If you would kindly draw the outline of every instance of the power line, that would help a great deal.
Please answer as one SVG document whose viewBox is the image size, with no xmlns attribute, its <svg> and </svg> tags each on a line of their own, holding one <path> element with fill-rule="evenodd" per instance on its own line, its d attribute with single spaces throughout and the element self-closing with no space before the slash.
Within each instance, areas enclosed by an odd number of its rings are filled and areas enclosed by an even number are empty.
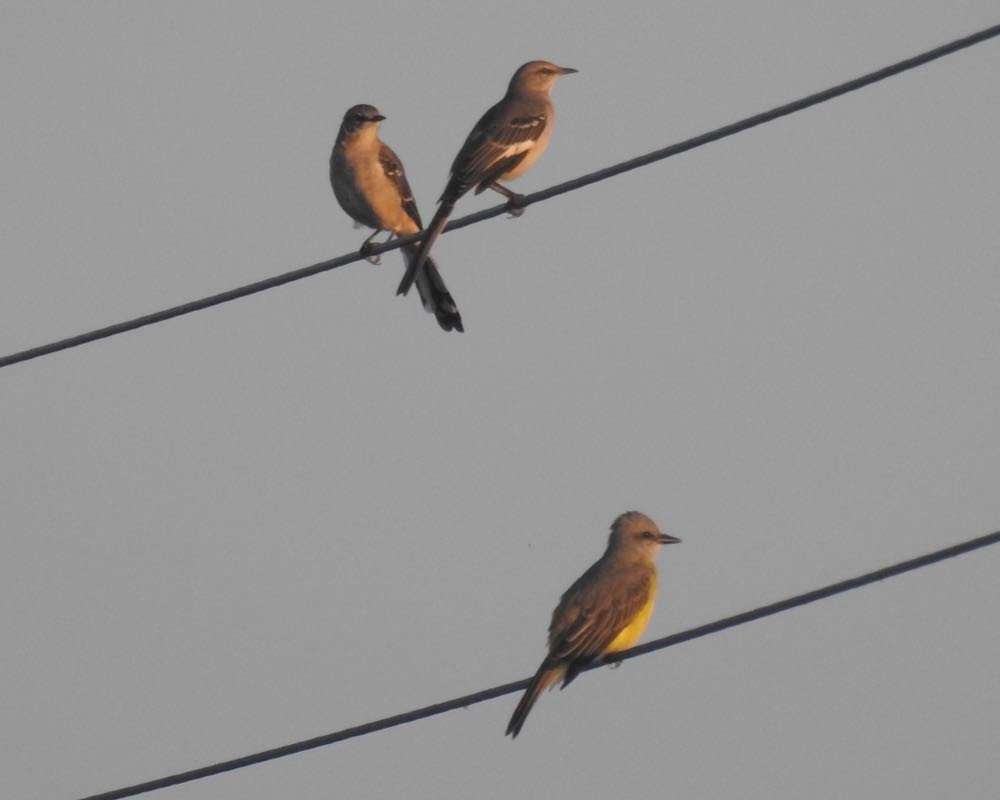
<svg viewBox="0 0 1000 800">
<path fill-rule="evenodd" d="M 116 800 L 238 769 L 383 730 L 479 703 L 525 689 L 530 679 L 523 679 L 342 730 L 146 782 L 89 796 L 82 800 Z M 616 654 L 615 660 L 632 658 L 702 637 L 852 590 L 1000 542 L 1000 530 L 993 533 L 979 537 L 849 579 L 658 639 Z M 585 667 L 584 671 L 604 666 L 599 662 Z"/>
<path fill-rule="evenodd" d="M 995 25 L 848 81 L 669 146 L 524 196 L 518 207 L 525 207 L 704 145 L 843 95 L 1000 35 L 1000 25 Z M 1 357 L 0 368 L 161 322 L 273 288 L 361 260 L 361 254 L 353 252 L 326 261 L 128 320 Z M 471 225 L 502 214 L 508 210 L 506 205 L 492 207 L 457 219 L 446 225 L 445 232 Z M 423 232 L 399 238 L 371 248 L 370 255 L 383 253 L 421 239 Z"/>
</svg>

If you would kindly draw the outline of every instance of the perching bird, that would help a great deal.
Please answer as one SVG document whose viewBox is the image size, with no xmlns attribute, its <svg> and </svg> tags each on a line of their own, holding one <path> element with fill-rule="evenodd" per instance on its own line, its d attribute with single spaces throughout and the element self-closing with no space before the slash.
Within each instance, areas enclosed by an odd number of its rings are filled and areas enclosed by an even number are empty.
<svg viewBox="0 0 1000 800">
<path fill-rule="evenodd" d="M 459 198 L 475 186 L 475 194 L 490 188 L 508 197 L 510 212 L 517 217 L 521 212 L 518 203 L 521 197 L 497 181 L 514 179 L 522 174 L 539 158 L 546 148 L 554 126 L 555 115 L 549 92 L 560 77 L 578 71 L 543 61 L 531 61 L 521 66 L 512 77 L 505 96 L 484 114 L 467 138 L 453 163 L 449 180 L 439 202 L 439 207 L 417 252 L 417 257 L 409 265 L 396 293 L 405 295 L 421 269 L 435 240 L 445 226 Z"/>
<path fill-rule="evenodd" d="M 657 587 L 657 572 L 653 559 L 662 545 L 680 542 L 678 538 L 661 532 L 650 518 L 635 510 L 621 514 L 613 523 L 606 551 L 563 595 L 553 614 L 549 630 L 549 652 L 527 687 L 508 724 L 506 733 L 516 738 L 540 692 L 561 680 L 563 688 L 571 682 L 583 667 L 605 656 L 630 648 L 638 641 L 652 614 Z"/>
<path fill-rule="evenodd" d="M 412 234 L 421 230 L 422 224 L 402 163 L 394 151 L 378 138 L 379 123 L 385 119 L 374 106 L 361 104 L 349 108 L 343 119 L 330 158 L 330 178 L 334 193 L 341 206 L 356 224 L 374 228 L 375 232 L 362 245 L 362 254 L 377 234 L 384 230 L 390 231 L 390 236 Z M 428 260 L 417 282 L 417 288 L 424 308 L 435 315 L 440 326 L 446 331 L 463 331 L 461 316 L 435 264 Z M 417 255 L 417 244 L 401 247 L 406 264 L 411 264 Z"/>
</svg>

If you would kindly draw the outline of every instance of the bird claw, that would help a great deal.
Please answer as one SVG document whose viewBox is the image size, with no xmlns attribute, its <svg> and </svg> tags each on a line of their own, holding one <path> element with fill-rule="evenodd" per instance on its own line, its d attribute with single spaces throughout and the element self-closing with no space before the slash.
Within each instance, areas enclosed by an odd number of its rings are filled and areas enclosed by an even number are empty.
<svg viewBox="0 0 1000 800">
<path fill-rule="evenodd" d="M 509 197 L 506 207 L 507 212 L 511 218 L 519 218 L 524 212 L 523 204 L 524 200 L 524 195 L 520 194 L 512 193 Z"/>
<path fill-rule="evenodd" d="M 359 253 L 365 260 L 374 265 L 379 265 L 381 260 L 381 254 L 372 254 L 371 252 L 373 245 L 370 240 L 366 240 L 359 249 Z"/>
</svg>

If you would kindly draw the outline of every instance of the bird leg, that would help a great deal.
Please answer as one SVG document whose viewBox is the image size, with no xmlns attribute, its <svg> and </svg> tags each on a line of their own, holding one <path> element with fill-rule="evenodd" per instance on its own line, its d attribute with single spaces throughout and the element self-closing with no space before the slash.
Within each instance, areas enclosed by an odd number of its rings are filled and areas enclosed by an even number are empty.
<svg viewBox="0 0 1000 800">
<path fill-rule="evenodd" d="M 521 216 L 523 212 L 524 195 L 514 192 L 495 181 L 489 184 L 489 188 L 503 195 L 508 198 L 507 211 L 514 218 Z"/>
<path fill-rule="evenodd" d="M 391 231 L 389 236 L 383 243 L 373 243 L 373 239 L 382 232 L 381 228 L 374 231 L 363 243 L 359 249 L 359 254 L 372 264 L 375 265 L 380 265 L 380 254 L 371 254 L 372 247 L 378 244 L 387 244 L 393 239 L 394 235 Z"/>
</svg>

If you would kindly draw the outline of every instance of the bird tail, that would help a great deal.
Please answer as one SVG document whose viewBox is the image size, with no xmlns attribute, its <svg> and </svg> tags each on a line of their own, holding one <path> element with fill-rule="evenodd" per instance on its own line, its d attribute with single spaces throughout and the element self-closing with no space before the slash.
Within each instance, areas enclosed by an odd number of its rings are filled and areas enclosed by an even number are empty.
<svg viewBox="0 0 1000 800">
<path fill-rule="evenodd" d="M 547 688 L 563 677 L 564 669 L 560 667 L 552 667 L 547 663 L 543 663 L 530 682 L 513 713 L 506 730 L 506 734 L 514 738 L 518 735 L 528 714 L 542 691 Z"/>
<path fill-rule="evenodd" d="M 456 304 L 446 285 L 434 261 L 428 257 L 422 270 L 415 274 L 415 284 L 422 303 L 425 310 L 434 314 L 441 328 L 446 331 L 456 330 L 464 333 L 461 317 Z M 408 270 L 418 257 L 418 246 L 412 245 L 402 248 Z"/>
<path fill-rule="evenodd" d="M 454 202 L 442 201 L 430 225 L 427 229 L 427 234 L 421 241 L 417 250 L 416 255 L 408 265 L 406 272 L 397 290 L 397 295 L 406 295 L 414 282 L 418 273 L 426 262 L 432 245 L 445 226 L 454 208 Z"/>
</svg>

